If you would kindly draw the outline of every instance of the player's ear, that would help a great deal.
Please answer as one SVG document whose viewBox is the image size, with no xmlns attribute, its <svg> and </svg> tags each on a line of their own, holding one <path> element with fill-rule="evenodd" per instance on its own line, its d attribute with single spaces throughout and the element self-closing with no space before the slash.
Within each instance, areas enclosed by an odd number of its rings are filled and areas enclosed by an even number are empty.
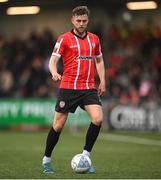
<svg viewBox="0 0 161 180">
<path fill-rule="evenodd" d="M 87 24 L 89 23 L 89 19 L 88 17 Z"/>
<path fill-rule="evenodd" d="M 73 15 L 71 18 L 71 22 L 73 25 Z"/>
</svg>

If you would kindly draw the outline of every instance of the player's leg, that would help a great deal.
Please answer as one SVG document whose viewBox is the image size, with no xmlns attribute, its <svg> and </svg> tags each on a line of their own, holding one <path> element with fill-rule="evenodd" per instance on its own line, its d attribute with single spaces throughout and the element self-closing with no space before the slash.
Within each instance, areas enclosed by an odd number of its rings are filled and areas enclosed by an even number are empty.
<svg viewBox="0 0 161 180">
<path fill-rule="evenodd" d="M 67 119 L 68 113 L 63 113 L 55 112 L 54 121 L 53 120 L 53 125 L 48 134 L 47 138 L 45 151 L 42 163 L 43 167 L 43 172 L 46 173 L 53 173 L 53 170 L 50 165 L 51 159 L 51 155 L 59 139 L 59 138 L 61 131 L 62 130 Z"/>
<path fill-rule="evenodd" d="M 98 135 L 100 131 L 101 126 L 103 119 L 103 114 L 102 107 L 100 105 L 94 104 L 92 105 L 86 105 L 85 108 L 91 120 L 91 123 L 88 129 L 86 136 L 86 142 L 84 147 L 84 151 L 85 150 L 89 152 L 91 152 L 92 149 L 94 145 Z"/>
<path fill-rule="evenodd" d="M 91 152 L 94 145 L 99 134 L 101 126 L 103 119 L 103 113 L 101 105 L 94 104 L 92 105 L 87 105 L 85 106 L 85 110 L 86 110 L 91 120 L 91 123 L 87 131 L 85 144 L 84 148 L 83 153 L 84 154 L 88 156 L 90 156 L 90 152 Z M 92 166 L 91 169 L 89 171 L 90 173 L 94 173 L 95 171 L 95 170 Z"/>
</svg>

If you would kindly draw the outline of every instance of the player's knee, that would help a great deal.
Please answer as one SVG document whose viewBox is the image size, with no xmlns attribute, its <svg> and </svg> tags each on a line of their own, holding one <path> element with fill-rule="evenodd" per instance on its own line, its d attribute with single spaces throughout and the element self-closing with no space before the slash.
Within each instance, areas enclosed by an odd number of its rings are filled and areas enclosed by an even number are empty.
<svg viewBox="0 0 161 180">
<path fill-rule="evenodd" d="M 97 116 L 95 117 L 94 117 L 92 122 L 96 125 L 98 126 L 102 124 L 103 121 L 103 117 L 101 116 Z"/>
<path fill-rule="evenodd" d="M 61 132 L 63 128 L 63 125 L 61 124 L 60 124 L 57 123 L 53 124 L 53 129 L 57 132 Z"/>
</svg>

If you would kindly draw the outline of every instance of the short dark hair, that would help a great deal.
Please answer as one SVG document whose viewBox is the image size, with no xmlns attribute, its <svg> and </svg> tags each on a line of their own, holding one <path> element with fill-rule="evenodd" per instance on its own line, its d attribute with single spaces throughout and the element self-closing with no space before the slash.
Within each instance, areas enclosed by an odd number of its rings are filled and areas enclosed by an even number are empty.
<svg viewBox="0 0 161 180">
<path fill-rule="evenodd" d="M 85 15 L 85 13 L 88 17 L 90 15 L 90 11 L 87 6 L 78 6 L 74 8 L 72 12 L 72 16 L 76 16 L 77 14 L 77 16 L 81 15 Z"/>
</svg>

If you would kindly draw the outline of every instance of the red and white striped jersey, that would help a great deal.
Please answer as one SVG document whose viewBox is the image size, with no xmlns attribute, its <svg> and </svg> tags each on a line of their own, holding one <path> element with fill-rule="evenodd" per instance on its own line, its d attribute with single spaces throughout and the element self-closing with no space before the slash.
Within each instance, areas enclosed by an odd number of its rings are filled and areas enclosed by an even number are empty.
<svg viewBox="0 0 161 180">
<path fill-rule="evenodd" d="M 95 68 L 94 63 L 95 58 L 98 57 L 102 56 L 101 48 L 100 43 L 98 36 L 92 33 L 88 32 L 87 31 L 86 35 L 82 38 L 78 36 L 72 31 L 66 33 L 59 36 L 55 45 L 52 55 L 56 55 L 57 56 L 62 57 L 63 63 L 63 72 L 61 81 L 60 86 L 60 88 L 79 90 L 90 89 L 95 89 L 94 69 Z"/>
</svg>

